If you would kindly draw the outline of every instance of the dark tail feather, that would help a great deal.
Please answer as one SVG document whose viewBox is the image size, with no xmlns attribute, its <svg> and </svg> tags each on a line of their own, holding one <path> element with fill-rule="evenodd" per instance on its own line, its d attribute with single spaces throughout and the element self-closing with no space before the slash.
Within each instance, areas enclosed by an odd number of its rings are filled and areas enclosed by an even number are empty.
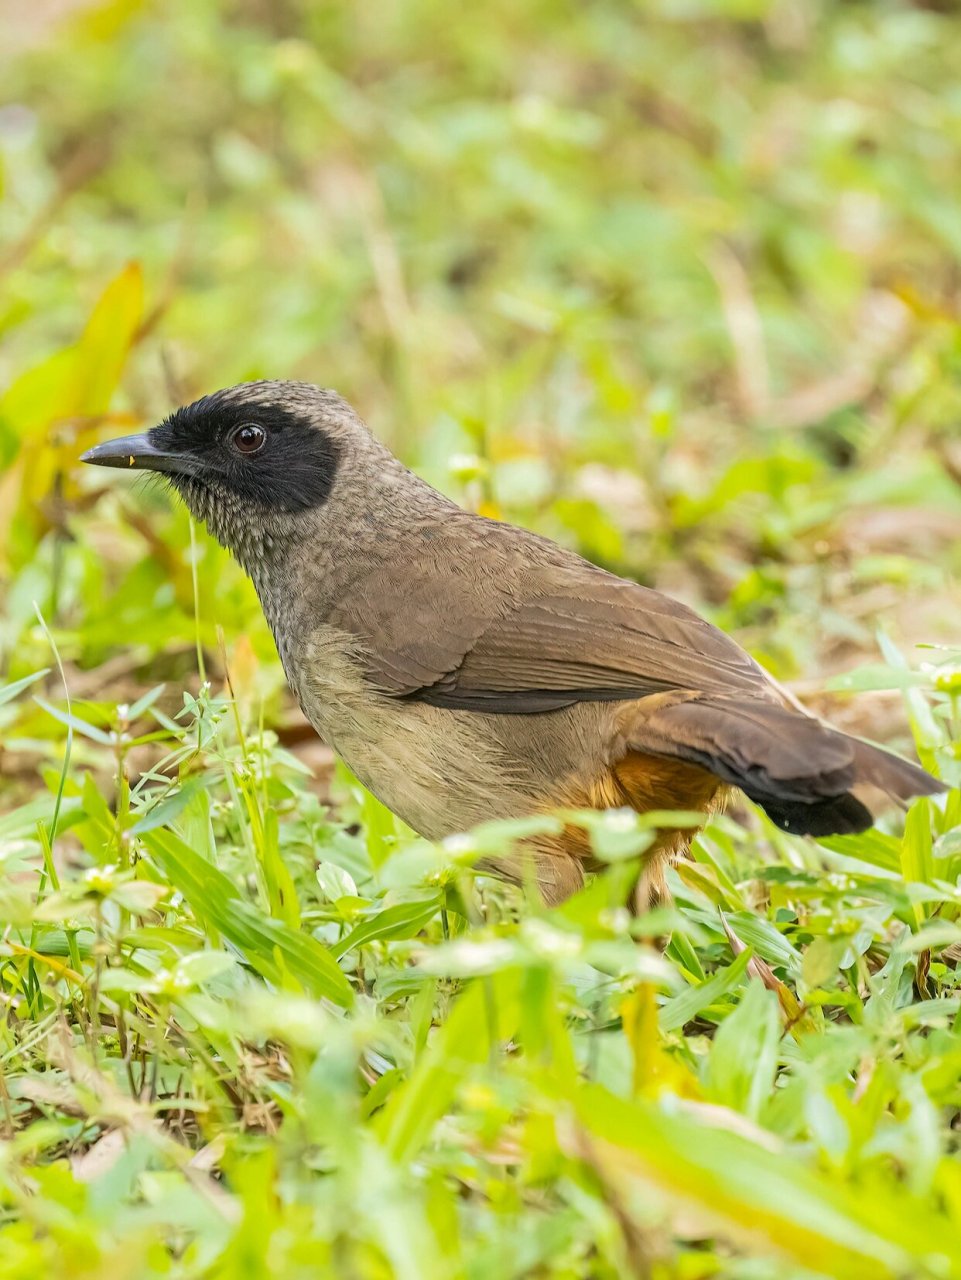
<svg viewBox="0 0 961 1280">
<path fill-rule="evenodd" d="M 914 796 L 944 792 L 945 786 L 921 768 L 868 743 L 834 730 L 817 720 L 779 704 L 694 695 L 681 701 L 653 703 L 649 714 L 640 719 L 631 745 L 658 755 L 668 755 L 698 763 L 723 780 L 737 786 L 764 809 L 778 826 L 790 832 L 819 836 L 860 832 L 873 825 L 873 813 L 853 791 L 869 784 L 903 805 Z"/>
<path fill-rule="evenodd" d="M 841 796 L 807 804 L 795 801 L 780 801 L 768 798 L 758 800 L 771 820 L 784 831 L 818 837 L 822 836 L 859 833 L 872 827 L 874 820 L 870 811 L 854 794 L 846 793 Z"/>
<path fill-rule="evenodd" d="M 854 745 L 857 780 L 878 787 L 893 799 L 903 804 L 920 795 L 937 794 L 946 791 L 947 787 L 920 766 L 864 741 L 850 738 Z"/>
</svg>

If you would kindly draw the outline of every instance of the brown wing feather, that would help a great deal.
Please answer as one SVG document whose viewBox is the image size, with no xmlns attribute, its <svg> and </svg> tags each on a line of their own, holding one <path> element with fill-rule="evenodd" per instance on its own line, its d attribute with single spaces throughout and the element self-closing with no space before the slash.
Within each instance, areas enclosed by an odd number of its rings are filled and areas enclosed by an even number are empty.
<svg viewBox="0 0 961 1280">
<path fill-rule="evenodd" d="M 543 563 L 546 544 L 512 530 L 509 549 L 491 562 L 480 555 L 474 561 L 453 555 L 431 562 L 411 581 L 410 567 L 383 570 L 359 584 L 346 607 L 330 621 L 357 634 L 367 652 L 371 679 L 386 692 L 448 708 L 519 714 L 551 710 L 580 701 L 625 700 L 674 689 L 743 693 L 769 700 L 780 696 L 757 664 L 729 638 L 685 606 L 648 588 L 618 578 L 552 546 L 554 563 Z"/>
<path fill-rule="evenodd" d="M 683 606 L 639 585 L 600 575 L 557 575 L 543 596 L 519 603 L 507 616 L 494 619 L 465 654 L 461 665 L 425 695 L 429 701 L 467 706 L 475 699 L 494 711 L 539 710 L 537 695 L 569 701 L 624 699 L 680 688 L 722 692 L 734 689 L 769 699 L 777 696 L 761 669 L 729 638 Z"/>
<path fill-rule="evenodd" d="M 775 684 L 735 642 L 683 605 L 655 591 L 615 577 L 522 530 L 456 515 L 450 527 L 423 540 L 424 564 L 387 563 L 354 585 L 330 621 L 356 636 L 374 684 L 385 693 L 450 709 L 515 714 L 544 712 L 588 701 L 629 701 L 620 752 L 686 761 L 742 788 L 785 828 L 815 833 L 863 829 L 872 816 L 849 789 L 862 779 L 877 784 L 898 800 L 942 789 L 925 771 L 831 729 L 788 705 Z"/>
</svg>

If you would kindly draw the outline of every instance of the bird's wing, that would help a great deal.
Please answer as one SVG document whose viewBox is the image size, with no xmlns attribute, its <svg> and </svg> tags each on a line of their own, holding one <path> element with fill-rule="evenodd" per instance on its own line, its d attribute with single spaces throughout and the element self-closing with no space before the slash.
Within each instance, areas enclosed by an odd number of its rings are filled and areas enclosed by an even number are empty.
<svg viewBox="0 0 961 1280">
<path fill-rule="evenodd" d="M 548 711 L 582 701 L 626 700 L 677 689 L 779 700 L 777 691 L 760 668 L 736 643 L 685 606 L 657 592 L 615 577 L 572 556 L 568 562 L 519 566 L 507 560 L 500 573 L 483 577 L 462 562 L 450 561 L 412 579 L 409 566 L 404 574 L 375 574 L 364 583 L 339 621 L 363 640 L 372 681 L 386 693 L 451 709 L 517 714 Z"/>
<path fill-rule="evenodd" d="M 358 585 L 341 617 L 330 619 L 354 634 L 367 657 L 370 680 L 386 694 L 453 710 L 507 714 L 545 712 L 588 701 L 636 702 L 624 712 L 618 730 L 624 752 L 686 760 L 741 788 L 786 829 L 814 833 L 864 830 L 872 814 L 849 790 L 857 781 L 870 781 L 898 799 L 938 791 L 942 786 L 918 767 L 831 729 L 787 704 L 778 687 L 736 643 L 685 606 L 661 594 L 613 576 L 537 541 L 512 550 L 499 561 L 486 557 L 484 575 L 470 559 L 443 556 L 422 573 L 378 571 Z"/>
</svg>

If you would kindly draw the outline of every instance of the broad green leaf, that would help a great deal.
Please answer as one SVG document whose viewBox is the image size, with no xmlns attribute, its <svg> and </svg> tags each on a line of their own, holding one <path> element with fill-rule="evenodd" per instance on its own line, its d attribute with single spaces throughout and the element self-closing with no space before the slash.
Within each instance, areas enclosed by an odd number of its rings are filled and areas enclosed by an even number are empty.
<svg viewBox="0 0 961 1280">
<path fill-rule="evenodd" d="M 775 1150 L 680 1109 L 667 1112 L 644 1100 L 626 1102 L 597 1085 L 585 1084 L 574 1093 L 569 1103 L 586 1139 L 583 1147 L 572 1137 L 571 1152 L 585 1153 L 608 1183 L 631 1197 L 646 1194 L 688 1223 L 696 1222 L 700 1236 L 718 1235 L 739 1247 L 782 1259 L 837 1280 L 888 1280 L 910 1275 L 961 1275 L 961 1249 L 954 1228 L 942 1214 L 928 1211 L 921 1222 L 907 1209 L 906 1194 L 874 1185 L 870 1197 L 810 1169 L 783 1150 Z"/>
<path fill-rule="evenodd" d="M 439 1118 L 451 1104 L 460 1083 L 495 1051 L 497 1044 L 511 1033 L 517 1025 L 519 974 L 507 971 L 490 978 L 477 979 L 461 994 L 453 1010 L 420 1059 L 413 1074 L 405 1084 L 396 1089 L 375 1121 L 387 1151 L 396 1160 L 410 1161 L 419 1153 Z"/>
<path fill-rule="evenodd" d="M 659 1021 L 662 1031 L 679 1030 L 702 1010 L 738 985 L 744 976 L 752 952 L 748 949 L 735 958 L 732 964 L 716 973 L 709 979 L 666 1001 L 660 1010 Z"/>
<path fill-rule="evenodd" d="M 901 866 L 904 879 L 908 884 L 933 885 L 935 880 L 930 812 L 930 801 L 922 797 L 913 804 L 907 816 L 901 850 Z M 927 903 L 915 900 L 911 908 L 916 928 L 920 928 L 930 911 Z"/>
<path fill-rule="evenodd" d="M 385 908 L 361 923 L 344 938 L 332 946 L 331 954 L 338 958 L 355 949 L 372 941 L 414 937 L 435 917 L 442 904 L 439 893 L 427 899 L 400 903 Z"/>
<path fill-rule="evenodd" d="M 200 985 L 223 975 L 235 967 L 237 959 L 227 952 L 205 949 L 185 956 L 176 964 L 175 979 L 192 985 Z"/>
<path fill-rule="evenodd" d="M 711 1099 L 757 1120 L 774 1087 L 781 1030 L 777 996 L 758 982 L 749 982 L 738 1005 L 720 1025 L 715 1035 L 708 1061 L 707 1082 Z"/>
<path fill-rule="evenodd" d="M 800 953 L 783 933 L 761 915 L 743 911 L 727 914 L 727 919 L 738 938 L 749 946 L 771 964 L 780 965 L 792 972 L 796 972 L 800 966 L 802 957 Z"/>
<path fill-rule="evenodd" d="M 281 982 L 283 974 L 280 964 L 313 995 L 327 997 L 339 1005 L 348 1006 L 354 1001 L 352 988 L 329 950 L 309 935 L 293 931 L 281 921 L 270 918 L 237 897 L 234 883 L 217 868 L 198 855 L 172 831 L 155 829 L 142 835 L 143 843 L 167 874 L 174 886 L 182 892 L 199 918 L 207 921 L 236 947 L 254 968 L 270 981 Z"/>
<path fill-rule="evenodd" d="M 294 931 L 300 928 L 300 907 L 295 882 L 281 855 L 279 844 L 279 833 L 276 809 L 268 808 L 264 814 L 260 830 L 255 839 L 267 888 L 272 914 L 283 921 Z"/>
</svg>

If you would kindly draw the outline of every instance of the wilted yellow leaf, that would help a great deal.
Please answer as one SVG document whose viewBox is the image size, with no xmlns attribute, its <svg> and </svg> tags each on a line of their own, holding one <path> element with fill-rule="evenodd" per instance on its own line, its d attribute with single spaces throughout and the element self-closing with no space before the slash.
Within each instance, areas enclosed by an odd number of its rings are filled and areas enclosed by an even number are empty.
<svg viewBox="0 0 961 1280">
<path fill-rule="evenodd" d="M 143 316 L 143 276 L 139 263 L 129 263 L 109 284 L 95 306 L 78 345 L 75 393 L 75 414 L 94 417 L 106 412 L 122 375 L 123 368 Z"/>
<path fill-rule="evenodd" d="M 624 1031 L 630 1045 L 634 1062 L 633 1089 L 636 1096 L 652 1097 L 665 1091 L 689 1098 L 701 1097 L 701 1091 L 696 1079 L 683 1063 L 665 1050 L 659 1025 L 654 985 L 644 982 L 623 1003 L 621 1010 Z"/>
<path fill-rule="evenodd" d="M 0 399 L 0 420 L 21 442 L 46 433 L 57 423 L 78 418 L 99 416 L 107 412 L 143 314 L 143 279 L 139 264 L 129 263 L 109 284 L 95 305 L 78 343 L 53 354 L 15 380 Z"/>
<path fill-rule="evenodd" d="M 76 454 L 88 443 L 84 438 L 107 412 L 141 322 L 143 311 L 143 278 L 139 263 L 128 263 L 110 283 L 97 302 L 78 342 L 49 356 L 15 380 L 0 399 L 0 462 L 9 465 L 22 455 L 17 467 L 21 477 L 19 505 L 6 507 L 0 519 L 0 552 L 5 551 L 13 519 L 27 520 L 38 538 L 49 525 L 50 513 L 45 509 L 59 473 L 67 477 Z M 69 424 L 73 430 L 64 438 L 59 429 Z"/>
</svg>

